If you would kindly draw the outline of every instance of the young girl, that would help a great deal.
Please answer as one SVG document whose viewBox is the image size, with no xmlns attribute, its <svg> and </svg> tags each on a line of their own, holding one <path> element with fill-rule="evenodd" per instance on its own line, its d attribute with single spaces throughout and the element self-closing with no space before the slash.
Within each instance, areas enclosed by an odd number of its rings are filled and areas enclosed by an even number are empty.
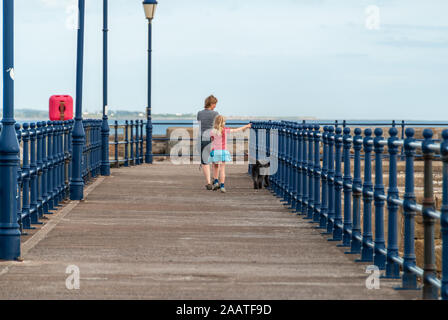
<svg viewBox="0 0 448 320">
<path fill-rule="evenodd" d="M 225 180 L 225 163 L 232 161 L 229 151 L 227 149 L 227 135 L 230 133 L 239 132 L 251 127 L 251 124 L 239 128 L 231 129 L 225 127 L 225 118 L 221 115 L 217 115 L 214 120 L 214 126 L 211 135 L 212 145 L 212 149 L 210 153 L 209 162 L 213 164 L 213 178 L 214 176 L 213 190 L 221 189 L 219 190 L 225 194 L 226 190 L 224 186 Z M 218 181 L 218 174 L 220 179 Z"/>
</svg>

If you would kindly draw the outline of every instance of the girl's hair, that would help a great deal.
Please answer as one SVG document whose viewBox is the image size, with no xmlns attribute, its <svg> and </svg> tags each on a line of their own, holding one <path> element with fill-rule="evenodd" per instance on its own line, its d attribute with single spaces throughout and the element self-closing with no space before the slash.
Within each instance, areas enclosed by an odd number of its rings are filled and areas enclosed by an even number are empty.
<svg viewBox="0 0 448 320">
<path fill-rule="evenodd" d="M 211 95 L 205 99 L 204 108 L 209 108 L 212 104 L 216 104 L 218 101 L 218 100 L 215 96 Z"/>
<path fill-rule="evenodd" d="M 224 116 L 220 115 L 217 115 L 214 120 L 213 132 L 219 135 L 221 135 L 224 129 L 225 121 L 225 120 Z"/>
</svg>

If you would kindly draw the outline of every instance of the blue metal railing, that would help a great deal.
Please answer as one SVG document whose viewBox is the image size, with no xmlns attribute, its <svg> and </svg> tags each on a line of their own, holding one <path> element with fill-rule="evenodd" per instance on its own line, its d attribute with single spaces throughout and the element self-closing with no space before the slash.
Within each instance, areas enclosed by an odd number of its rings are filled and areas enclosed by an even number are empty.
<svg viewBox="0 0 448 320">
<path fill-rule="evenodd" d="M 66 121 L 52 121 L 32 123 L 16 124 L 15 127 L 18 140 L 22 148 L 21 154 L 19 154 L 21 165 L 18 169 L 17 182 L 17 215 L 21 233 L 25 234 L 24 230 L 33 228 L 32 224 L 40 224 L 39 219 L 57 209 L 61 202 L 69 198 L 69 183 L 71 175 L 72 146 L 71 135 L 73 127 L 73 120 Z M 98 175 L 101 161 L 101 120 L 84 120 L 83 124 L 86 132 L 82 164 L 84 181 L 86 182 Z"/>
<path fill-rule="evenodd" d="M 432 129 L 423 130 L 423 140 L 414 139 L 415 132 L 413 128 L 408 127 L 403 138 L 398 138 L 398 130 L 393 125 L 389 130 L 389 138 L 385 138 L 381 127 L 374 130 L 355 128 L 353 136 L 348 126 L 325 125 L 322 132 L 319 123 L 308 124 L 284 121 L 278 122 L 263 122 L 253 122 L 249 171 L 254 161 L 266 157 L 278 163 L 278 170 L 270 176 L 271 184 L 270 189 L 294 211 L 315 223 L 331 237 L 330 241 L 340 242 L 339 246 L 349 247 L 348 253 L 361 255 L 358 261 L 374 263 L 381 270 L 385 270 L 384 278 L 402 278 L 402 289 L 418 289 L 418 278 L 423 281 L 423 299 L 448 299 L 448 130 L 443 130 L 441 143 L 434 140 Z M 435 207 L 433 185 L 433 161 L 436 155 L 440 155 L 443 162 L 443 197 L 441 211 L 437 211 Z M 423 204 L 417 204 L 415 192 L 414 162 L 417 149 L 422 152 L 424 164 Z M 423 218 L 424 241 L 423 268 L 417 267 L 415 252 L 415 216 L 420 213 Z M 397 165 L 399 148 L 403 148 L 405 161 L 405 187 L 403 200 L 399 197 Z M 441 226 L 442 256 L 441 278 L 437 276 L 435 253 L 435 224 L 438 220 Z M 399 234 L 398 213 L 400 206 L 404 212 L 404 248 L 403 256 L 399 255 L 398 238 Z M 388 161 L 389 184 L 386 191 L 383 181 L 383 161 Z M 387 242 L 385 236 L 384 207 L 387 207 Z M 374 161 L 375 178 L 372 182 L 372 161 Z M 364 163 L 364 175 L 360 174 Z M 386 151 L 389 157 L 383 157 Z"/>
</svg>

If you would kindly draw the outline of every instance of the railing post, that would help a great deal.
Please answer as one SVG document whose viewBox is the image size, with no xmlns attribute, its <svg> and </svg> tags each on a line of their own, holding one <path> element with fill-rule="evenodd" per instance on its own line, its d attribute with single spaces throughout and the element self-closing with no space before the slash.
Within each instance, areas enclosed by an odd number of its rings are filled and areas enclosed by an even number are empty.
<svg viewBox="0 0 448 320">
<path fill-rule="evenodd" d="M 308 157 L 307 153 L 308 129 L 308 125 L 304 124 L 303 123 L 302 140 L 302 210 L 301 214 L 304 215 L 308 214 L 307 213 L 308 205 L 308 180 L 307 182 L 308 174 Z"/>
<path fill-rule="evenodd" d="M 290 125 L 291 137 L 291 174 L 290 172 L 291 180 L 291 205 L 290 209 L 292 209 L 294 213 L 297 206 L 297 131 L 295 123 Z"/>
<path fill-rule="evenodd" d="M 135 149 L 136 147 L 135 154 L 135 164 L 138 165 L 140 164 L 139 144 L 140 140 L 139 135 L 139 120 L 136 120 L 135 123 Z"/>
<path fill-rule="evenodd" d="M 119 166 L 118 151 L 118 122 L 119 121 L 115 120 L 114 125 L 114 155 L 115 165 L 118 169 Z"/>
<path fill-rule="evenodd" d="M 352 233 L 351 240 L 350 249 L 349 254 L 359 254 L 361 251 L 361 217 L 360 219 L 361 211 L 362 181 L 361 178 L 361 151 L 363 142 L 361 134 L 362 132 L 360 128 L 355 128 L 354 132 L 355 136 L 353 137 L 354 159 L 354 174 L 352 187 L 353 199 Z"/>
<path fill-rule="evenodd" d="M 17 199 L 16 203 L 17 207 L 16 210 L 18 223 L 19 225 L 19 229 L 21 233 L 23 232 L 22 217 L 22 198 L 21 196 L 23 183 L 22 182 L 22 170 L 20 164 L 20 159 L 21 155 L 20 152 L 20 148 L 19 151 L 18 156 L 19 160 L 19 164 L 17 174 Z M 22 138 L 21 127 L 20 123 L 15 123 L 15 128 L 16 134 L 18 141 L 19 146 L 20 146 Z"/>
<path fill-rule="evenodd" d="M 296 125 L 296 175 L 295 179 L 296 189 L 296 202 L 295 211 L 297 215 L 299 215 L 302 209 L 302 133 L 303 127 L 301 124 L 297 124 L 299 125 Z"/>
<path fill-rule="evenodd" d="M 290 182 L 291 184 L 290 177 L 290 159 L 291 153 L 290 146 L 291 148 L 290 141 L 290 131 L 288 123 L 284 123 L 285 129 L 285 141 L 284 139 L 285 145 L 284 143 L 285 150 L 284 154 L 285 172 L 284 178 L 285 182 L 285 189 L 284 196 L 283 200 L 288 204 L 290 204 Z"/>
<path fill-rule="evenodd" d="M 22 124 L 23 130 L 22 134 L 23 148 L 22 168 L 23 176 L 23 182 L 22 201 L 22 225 L 24 229 L 31 229 L 30 204 L 30 175 L 29 152 L 29 145 L 30 137 L 29 124 L 27 123 Z"/>
<path fill-rule="evenodd" d="M 54 166 L 53 149 L 52 145 L 53 141 L 53 137 L 54 129 L 52 125 L 53 123 L 52 121 L 48 121 L 47 124 L 48 125 L 47 130 L 48 135 L 47 156 L 48 161 L 47 164 L 48 171 L 47 180 L 47 192 L 48 196 L 47 200 L 48 206 L 48 210 L 54 210 L 54 206 L 53 197 L 54 197 L 53 190 L 53 178 L 54 172 L 53 168 Z"/>
<path fill-rule="evenodd" d="M 59 160 L 58 147 L 59 125 L 59 121 L 54 121 L 53 124 L 53 142 L 52 144 L 53 162 L 53 204 L 55 207 L 59 206 L 59 196 L 58 192 L 59 174 Z"/>
<path fill-rule="evenodd" d="M 279 122 L 278 125 L 278 132 L 279 140 L 278 147 L 279 145 L 278 152 L 279 167 L 278 184 L 278 190 L 277 197 L 282 198 L 284 194 L 284 129 L 283 124 Z"/>
<path fill-rule="evenodd" d="M 398 246 L 398 225 L 397 216 L 399 205 L 394 202 L 399 199 L 399 192 L 397 184 L 397 161 L 398 147 L 393 144 L 399 139 L 397 137 L 398 131 L 395 127 L 389 129 L 388 149 L 389 155 L 389 183 L 387 200 L 388 216 L 388 235 L 387 250 L 386 269 L 385 278 L 390 278 L 395 279 L 400 277 L 400 265 L 392 259 L 399 255 Z"/>
<path fill-rule="evenodd" d="M 442 277 L 441 296 L 442 300 L 448 300 L 448 130 L 444 130 L 442 134 L 443 140 L 441 144 L 441 152 L 443 164 L 443 200 L 441 210 L 441 223 L 442 245 Z"/>
<path fill-rule="evenodd" d="M 433 157 L 433 151 L 427 147 L 434 142 L 432 138 L 433 137 L 433 133 L 431 129 L 425 129 L 423 132 L 424 140 L 422 147 L 424 162 L 424 187 L 423 210 L 424 242 L 424 264 L 423 268 L 424 272 L 423 277 L 423 299 L 438 299 L 438 288 L 428 279 L 432 278 L 436 278 L 435 248 L 434 233 L 434 229 L 435 219 L 426 213 L 430 210 L 435 210 L 434 194 L 433 187 L 433 167 L 432 163 Z"/>
<path fill-rule="evenodd" d="M 328 177 L 328 127 L 324 125 L 324 132 L 322 133 L 323 149 L 322 174 L 321 172 L 322 188 L 322 193 L 321 208 L 320 221 L 319 228 L 326 229 L 328 217 L 328 183 L 327 185 Z"/>
<path fill-rule="evenodd" d="M 36 161 L 37 169 L 36 168 L 37 174 L 37 199 L 38 213 L 38 217 L 43 217 L 43 209 L 42 186 L 43 165 L 42 158 L 42 139 L 43 135 L 42 128 L 42 124 L 41 122 L 37 122 L 37 157 Z"/>
<path fill-rule="evenodd" d="M 375 228 L 374 251 L 374 264 L 381 270 L 385 270 L 386 256 L 379 251 L 385 249 L 384 228 L 384 198 L 385 194 L 383 180 L 383 174 L 382 157 L 384 150 L 384 146 L 380 143 L 384 140 L 383 136 L 383 130 L 380 128 L 376 128 L 374 132 L 375 136 L 374 141 L 375 163 L 375 179 L 374 194 L 375 216 Z"/>
<path fill-rule="evenodd" d="M 343 182 L 344 202 L 344 214 L 343 233 L 342 242 L 341 246 L 346 247 L 350 247 L 350 243 L 351 237 L 349 231 L 353 230 L 352 229 L 351 209 L 352 193 L 352 189 L 351 187 L 352 183 L 351 168 L 350 157 L 351 141 L 350 128 L 344 126 L 343 133 L 343 148 L 344 170 Z"/>
<path fill-rule="evenodd" d="M 143 164 L 144 162 L 143 144 L 144 139 L 143 126 L 143 120 L 140 120 L 140 164 Z"/>
<path fill-rule="evenodd" d="M 320 222 L 320 190 L 321 186 L 320 182 L 321 178 L 320 153 L 320 126 L 316 124 L 314 127 L 314 211 L 313 222 Z"/>
<path fill-rule="evenodd" d="M 334 139 L 335 147 L 335 164 L 334 187 L 334 216 L 333 233 L 333 237 L 330 241 L 341 241 L 343 232 L 342 215 L 342 191 L 343 187 L 342 182 L 341 157 L 341 151 L 343 142 L 341 132 L 342 134 L 342 129 L 338 126 L 335 131 Z"/>
<path fill-rule="evenodd" d="M 128 120 L 125 120 L 125 129 L 124 127 L 125 135 L 125 147 L 124 162 L 124 166 L 127 167 L 129 166 L 128 150 L 129 146 L 128 132 L 129 130 L 129 124 Z"/>
<path fill-rule="evenodd" d="M 314 190 L 313 186 L 314 178 L 314 149 L 313 151 L 314 143 L 314 135 L 313 131 L 314 127 L 313 125 L 308 125 L 308 181 L 308 210 L 306 219 L 313 220 L 314 206 Z"/>
<path fill-rule="evenodd" d="M 334 217 L 335 213 L 334 206 L 334 152 L 333 154 L 334 146 L 334 129 L 333 125 L 328 127 L 327 141 L 328 145 L 327 172 L 327 186 L 328 202 L 327 225 L 327 234 L 332 234 L 334 226 Z"/>
<path fill-rule="evenodd" d="M 402 289 L 418 289 L 417 284 L 417 276 L 409 269 L 416 266 L 415 246 L 414 227 L 415 227 L 414 222 L 416 213 L 414 207 L 416 203 L 416 199 L 414 189 L 414 164 L 415 148 L 410 144 L 416 140 L 413 138 L 415 133 L 413 128 L 406 128 L 406 138 L 404 142 L 405 155 L 406 159 L 405 189 L 404 200 L 404 248 L 404 257 L 402 281 Z"/>
<path fill-rule="evenodd" d="M 48 186 L 48 180 L 47 182 L 48 174 L 48 167 L 47 146 L 48 135 L 47 132 L 47 124 L 44 120 L 42 123 L 42 131 L 43 135 L 42 142 L 42 160 L 43 164 L 42 168 L 43 170 L 42 177 L 42 192 L 43 210 L 43 214 L 47 214 L 49 209 L 48 204 L 48 192 L 47 194 Z"/>
<path fill-rule="evenodd" d="M 364 181 L 362 190 L 363 198 L 363 221 L 362 240 L 361 259 L 356 261 L 363 262 L 373 262 L 373 250 L 369 244 L 372 242 L 372 210 L 373 190 L 372 177 L 371 164 L 372 141 L 372 130 L 368 128 L 364 130 L 365 139 L 363 139 L 364 155 Z"/>
<path fill-rule="evenodd" d="M 37 201 L 37 174 L 36 151 L 36 124 L 31 122 L 30 127 L 30 212 L 31 224 L 39 224 L 38 218 Z"/>
</svg>

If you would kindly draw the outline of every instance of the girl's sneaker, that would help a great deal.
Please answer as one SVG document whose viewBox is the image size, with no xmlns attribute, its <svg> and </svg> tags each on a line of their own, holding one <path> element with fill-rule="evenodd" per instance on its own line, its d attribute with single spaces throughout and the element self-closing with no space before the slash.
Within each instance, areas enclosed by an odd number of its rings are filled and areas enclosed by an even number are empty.
<svg viewBox="0 0 448 320">
<path fill-rule="evenodd" d="M 205 186 L 207 190 L 212 190 L 213 188 L 212 184 L 208 184 Z"/>
<path fill-rule="evenodd" d="M 226 190 L 224 186 L 222 186 L 221 188 L 220 186 L 220 190 L 222 193 L 226 193 Z"/>
<path fill-rule="evenodd" d="M 219 189 L 220 187 L 218 180 L 215 180 L 213 184 L 213 191 L 215 191 Z"/>
</svg>

